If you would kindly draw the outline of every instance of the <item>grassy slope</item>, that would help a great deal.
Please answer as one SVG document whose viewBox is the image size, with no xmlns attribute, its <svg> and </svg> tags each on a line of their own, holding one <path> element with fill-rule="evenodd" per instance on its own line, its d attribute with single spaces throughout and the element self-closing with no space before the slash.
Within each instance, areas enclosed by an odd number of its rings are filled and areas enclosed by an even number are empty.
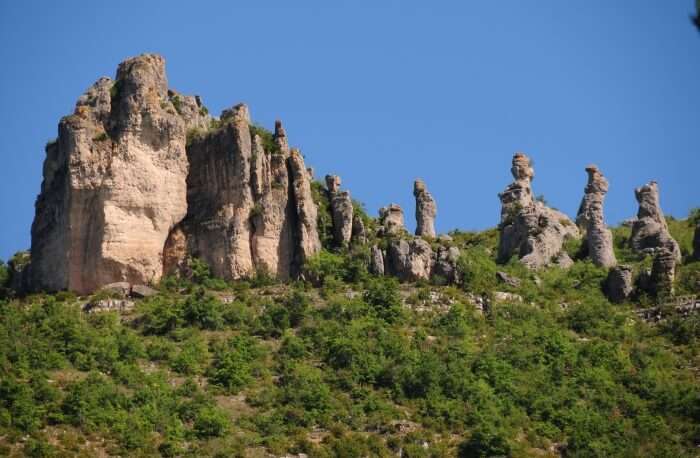
<svg viewBox="0 0 700 458">
<path fill-rule="evenodd" d="M 65 293 L 0 303 L 0 455 L 65 456 L 112 454 L 139 456 L 264 456 L 304 452 L 314 456 L 402 456 L 558 456 L 696 456 L 700 434 L 699 327 L 698 317 L 651 326 L 636 319 L 635 304 L 610 305 L 599 290 L 606 272 L 580 260 L 567 272 L 552 268 L 533 274 L 515 263 L 497 267 L 493 260 L 497 232 L 451 234 L 464 253 L 460 262 L 466 282 L 463 288 L 428 285 L 398 285 L 394 280 L 369 276 L 359 262 L 364 253 L 324 253 L 309 264 L 318 284 L 275 285 L 262 278 L 230 285 L 208 277 L 205 267 L 196 270 L 194 283 L 166 280 L 159 295 L 139 302 L 134 312 L 121 316 L 111 313 L 87 315 L 79 311 L 83 300 Z M 496 304 L 484 315 L 473 306 L 472 293 L 491 295 L 495 291 L 507 291 L 523 297 Z M 688 262 L 680 268 L 678 290 L 697 293 L 698 264 Z M 642 269 L 649 261 L 637 258 L 622 248 L 626 229 L 615 229 L 619 258 Z M 670 221 L 671 229 L 686 251 L 692 224 L 685 221 Z M 505 287 L 494 280 L 498 269 L 522 279 L 519 288 Z"/>
</svg>

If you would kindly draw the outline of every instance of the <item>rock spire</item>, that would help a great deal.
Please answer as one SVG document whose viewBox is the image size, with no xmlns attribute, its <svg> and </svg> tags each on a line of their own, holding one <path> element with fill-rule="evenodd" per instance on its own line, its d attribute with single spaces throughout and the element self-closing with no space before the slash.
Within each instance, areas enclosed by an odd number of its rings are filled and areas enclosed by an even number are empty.
<svg viewBox="0 0 700 458">
<path fill-rule="evenodd" d="M 637 219 L 633 222 L 630 240 L 630 245 L 633 250 L 643 253 L 653 253 L 661 248 L 665 248 L 671 252 L 677 261 L 681 261 L 681 254 L 678 244 L 671 236 L 664 216 L 659 203 L 659 197 L 658 186 L 655 180 L 635 189 L 635 197 L 639 204 Z"/>
<path fill-rule="evenodd" d="M 588 182 L 585 188 L 585 193 L 578 211 L 576 222 L 579 227 L 584 233 L 584 240 L 585 250 L 593 263 L 598 266 L 608 268 L 614 267 L 617 263 L 613 247 L 613 235 L 604 222 L 603 205 L 604 199 L 609 187 L 607 181 L 596 165 L 589 165 L 586 169 L 588 176 Z"/>
<path fill-rule="evenodd" d="M 415 234 L 418 236 L 430 237 L 432 238 L 436 237 L 435 225 L 434 223 L 437 212 L 437 206 L 435 201 L 431 194 L 429 193 L 425 184 L 422 180 L 418 179 L 414 183 L 414 189 L 413 193 L 416 201 L 416 208 L 415 212 L 417 224 Z"/>
</svg>

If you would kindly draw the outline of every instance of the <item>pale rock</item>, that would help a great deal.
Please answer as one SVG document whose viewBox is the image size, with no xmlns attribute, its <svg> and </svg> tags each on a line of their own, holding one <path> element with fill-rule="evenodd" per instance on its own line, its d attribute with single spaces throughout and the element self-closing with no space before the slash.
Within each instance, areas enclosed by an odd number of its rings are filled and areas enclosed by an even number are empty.
<svg viewBox="0 0 700 458">
<path fill-rule="evenodd" d="M 433 269 L 431 274 L 443 278 L 448 283 L 460 283 L 461 279 L 459 273 L 458 266 L 458 262 L 460 255 L 460 250 L 456 247 L 446 247 L 440 246 L 435 255 L 435 259 Z"/>
<path fill-rule="evenodd" d="M 617 263 L 613 247 L 613 235 L 604 222 L 603 204 L 605 195 L 608 191 L 609 185 L 606 179 L 595 165 L 589 165 L 586 169 L 588 176 L 588 181 L 576 220 L 577 225 L 584 233 L 584 243 L 587 254 L 596 266 L 608 268 L 614 267 Z"/>
<path fill-rule="evenodd" d="M 360 245 L 366 243 L 367 239 L 366 229 L 363 221 L 361 216 L 356 213 L 353 215 L 351 243 Z"/>
<path fill-rule="evenodd" d="M 425 184 L 422 180 L 419 179 L 414 181 L 414 195 L 416 202 L 416 208 L 415 212 L 417 224 L 415 234 L 421 236 L 434 238 L 436 236 L 435 225 L 435 219 L 437 212 L 437 206 L 435 201 L 431 194 L 429 193 Z"/>
<path fill-rule="evenodd" d="M 639 204 L 637 217 L 632 226 L 632 230 L 630 238 L 630 247 L 637 252 L 646 253 L 653 253 L 657 250 L 664 248 L 670 251 L 679 263 L 681 259 L 681 253 L 678 244 L 671 236 L 664 216 L 659 203 L 659 198 L 658 185 L 654 180 L 649 183 L 636 189 L 635 190 L 635 196 Z"/>
<path fill-rule="evenodd" d="M 393 203 L 385 207 L 382 207 L 379 211 L 379 218 L 384 234 L 393 235 L 399 234 L 404 231 L 404 218 L 403 211 L 399 205 Z"/>
<path fill-rule="evenodd" d="M 371 249 L 370 265 L 369 268 L 370 272 L 376 275 L 384 275 L 385 273 L 384 252 L 378 246 L 374 245 Z"/>
<path fill-rule="evenodd" d="M 146 54 L 121 62 L 115 81 L 102 77 L 78 100 L 74 114 L 60 120 L 58 142 L 47 145 L 42 188 L 36 203 L 36 213 L 32 229 L 31 289 L 53 291 L 67 289 L 82 293 L 94 291 L 103 285 L 119 281 L 142 283 L 158 281 L 162 274 L 163 245 L 171 229 L 187 213 L 186 182 L 188 165 L 185 149 L 185 124 L 180 116 L 170 112 L 164 59 L 158 55 Z"/>
<path fill-rule="evenodd" d="M 199 130 L 203 131 L 208 129 L 211 123 L 212 119 L 203 105 L 199 96 L 193 96 L 181 94 L 169 89 L 168 94 L 169 100 L 172 105 L 173 110 L 183 119 L 187 131 L 194 130 Z"/>
<path fill-rule="evenodd" d="M 108 284 L 102 287 L 101 290 L 107 292 L 107 293 L 116 295 L 120 297 L 124 298 L 128 297 L 131 293 L 131 284 L 127 282 L 116 282 L 114 283 Z"/>
<path fill-rule="evenodd" d="M 673 283 L 675 278 L 675 270 L 677 259 L 675 254 L 667 248 L 661 248 L 656 250 L 655 255 L 653 260 L 649 284 L 649 292 L 656 296 L 663 295 L 674 295 Z"/>
<path fill-rule="evenodd" d="M 429 244 L 424 240 L 418 238 L 409 240 L 395 240 L 390 243 L 386 255 L 385 263 L 386 267 L 386 273 L 395 276 L 401 281 L 406 281 L 410 282 L 420 280 L 428 280 L 431 275 L 433 264 L 433 253 Z"/>
<path fill-rule="evenodd" d="M 103 299 L 93 302 L 86 303 L 83 307 L 83 311 L 90 314 L 94 313 L 115 311 L 121 313 L 125 313 L 133 310 L 135 306 L 134 301 L 126 299 L 109 298 L 107 299 Z"/>
<path fill-rule="evenodd" d="M 513 256 L 517 256 L 526 267 L 533 269 L 541 268 L 564 258 L 559 257 L 565 241 L 570 238 L 579 238 L 580 234 L 574 223 L 564 214 L 548 207 L 544 203 L 534 200 L 530 183 L 535 174 L 528 157 L 521 153 L 516 153 L 513 158 L 511 172 L 515 180 L 499 196 L 502 204 L 498 258 L 499 262 L 506 262 Z"/>
<path fill-rule="evenodd" d="M 145 285 L 133 285 L 131 289 L 131 296 L 135 298 L 145 298 L 153 296 L 158 294 L 158 291 L 155 289 Z"/>
<path fill-rule="evenodd" d="M 621 303 L 628 299 L 634 291 L 633 272 L 631 267 L 627 265 L 618 265 L 609 271 L 605 284 L 605 292 L 609 300 L 614 303 Z"/>
<path fill-rule="evenodd" d="M 352 236 L 353 214 L 353 206 L 351 197 L 349 192 L 340 190 L 341 180 L 339 176 L 333 175 L 327 175 L 325 178 L 327 186 L 332 216 L 334 241 L 337 246 L 347 246 L 350 242 Z"/>
<path fill-rule="evenodd" d="M 496 277 L 499 282 L 515 288 L 519 287 L 521 283 L 520 279 L 516 277 L 507 274 L 506 272 L 498 271 L 496 273 Z"/>
</svg>

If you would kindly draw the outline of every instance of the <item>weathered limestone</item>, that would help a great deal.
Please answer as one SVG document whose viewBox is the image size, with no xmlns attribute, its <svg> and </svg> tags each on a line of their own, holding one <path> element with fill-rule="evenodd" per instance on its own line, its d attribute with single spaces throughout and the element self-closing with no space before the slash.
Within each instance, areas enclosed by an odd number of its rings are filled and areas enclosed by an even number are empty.
<svg viewBox="0 0 700 458">
<path fill-rule="evenodd" d="M 42 188 L 36 203 L 36 213 L 32 229 L 30 284 L 32 290 L 53 290 L 69 289 L 81 293 L 91 292 L 102 285 L 118 281 L 145 283 L 157 281 L 162 273 L 162 250 L 169 231 L 186 213 L 186 181 L 188 164 L 185 149 L 185 122 L 174 110 L 168 96 L 164 58 L 147 54 L 121 62 L 115 80 L 101 78 L 77 101 L 74 114 L 63 118 L 60 123 L 58 141 L 47 146 Z"/>
<path fill-rule="evenodd" d="M 409 240 L 395 240 L 390 243 L 386 254 L 385 265 L 385 273 L 395 276 L 401 281 L 407 281 L 428 280 L 431 275 L 433 264 L 433 253 L 429 244 L 424 240 L 417 238 Z"/>
<path fill-rule="evenodd" d="M 576 222 L 580 230 L 584 232 L 584 243 L 588 255 L 593 263 L 598 266 L 608 268 L 614 267 L 617 263 L 614 252 L 612 232 L 607 227 L 604 221 L 603 204 L 609 185 L 606 179 L 595 165 L 589 165 L 586 169 L 588 176 L 588 182 L 585 188 L 585 193 L 578 211 Z"/>
<path fill-rule="evenodd" d="M 499 196 L 502 204 L 498 258 L 499 262 L 506 262 L 513 256 L 517 256 L 524 265 L 532 269 L 543 267 L 560 258 L 565 240 L 569 238 L 579 238 L 580 234 L 574 223 L 564 214 L 547 206 L 533 198 L 531 183 L 534 173 L 527 156 L 521 153 L 516 153 L 513 158 L 511 172 L 515 180 Z"/>
<path fill-rule="evenodd" d="M 434 238 L 436 234 L 434 222 L 437 212 L 437 205 L 431 194 L 429 193 L 425 184 L 422 180 L 419 179 L 414 181 L 414 194 L 416 201 L 416 208 L 415 212 L 417 224 L 415 235 Z"/>
<path fill-rule="evenodd" d="M 339 246 L 344 246 L 349 244 L 352 236 L 353 214 L 353 206 L 349 191 L 340 191 L 341 180 L 339 176 L 331 175 L 327 175 L 325 178 L 327 186 L 331 210 L 333 225 L 334 242 Z"/>
<path fill-rule="evenodd" d="M 371 249 L 371 253 L 370 262 L 369 268 L 370 272 L 376 275 L 384 275 L 385 273 L 384 253 L 378 246 L 374 245 Z"/>
<path fill-rule="evenodd" d="M 674 291 L 673 284 L 675 276 L 675 268 L 677 260 L 676 256 L 672 251 L 664 247 L 657 250 L 653 260 L 649 285 L 649 292 L 657 296 L 662 294 L 673 295 Z"/>
<path fill-rule="evenodd" d="M 681 254 L 678 244 L 670 235 L 667 224 L 660 206 L 659 201 L 658 184 L 654 181 L 651 182 L 639 188 L 635 189 L 635 196 L 639 204 L 639 208 L 637 217 L 632 226 L 632 230 L 630 238 L 630 245 L 633 250 L 643 253 L 653 253 L 658 250 L 664 248 L 670 251 L 674 256 L 677 262 L 681 260 Z"/>
<path fill-rule="evenodd" d="M 188 181 L 188 215 L 171 233 L 164 251 L 165 272 L 176 272 L 183 264 L 185 256 L 199 257 L 209 265 L 214 275 L 227 279 L 240 279 L 264 271 L 283 280 L 300 274 L 302 263 L 321 248 L 316 226 L 317 210 L 311 196 L 310 178 L 302 156 L 297 150 L 289 149 L 286 134 L 280 122 L 276 122 L 273 150 L 267 151 L 261 138 L 251 127 L 248 109 L 245 105 L 238 105 L 223 112 L 221 117 L 223 125 L 220 129 L 193 139 L 187 150 L 190 166 Z"/>
<path fill-rule="evenodd" d="M 431 276 L 438 276 L 443 279 L 448 283 L 460 283 L 461 281 L 457 267 L 457 263 L 460 255 L 460 250 L 456 247 L 448 247 L 440 246 L 435 254 L 435 259 Z"/>
<path fill-rule="evenodd" d="M 203 105 L 200 96 L 194 96 L 184 95 L 172 90 L 168 90 L 168 96 L 173 108 L 180 116 L 183 120 L 188 131 L 194 129 L 205 130 L 209 128 L 212 119 L 207 110 Z"/>
<path fill-rule="evenodd" d="M 353 216 L 352 225 L 352 231 L 351 240 L 353 244 L 362 244 L 366 243 L 367 239 L 366 229 L 363 221 L 360 215 L 359 216 L 356 212 Z"/>
<path fill-rule="evenodd" d="M 404 218 L 403 211 L 399 205 L 392 203 L 385 207 L 382 207 L 379 211 L 379 218 L 384 234 L 393 235 L 399 234 L 404 231 Z"/>
<path fill-rule="evenodd" d="M 631 267 L 627 265 L 618 265 L 610 270 L 607 277 L 604 290 L 609 300 L 615 303 L 621 303 L 628 299 L 634 291 L 633 272 Z"/>
</svg>

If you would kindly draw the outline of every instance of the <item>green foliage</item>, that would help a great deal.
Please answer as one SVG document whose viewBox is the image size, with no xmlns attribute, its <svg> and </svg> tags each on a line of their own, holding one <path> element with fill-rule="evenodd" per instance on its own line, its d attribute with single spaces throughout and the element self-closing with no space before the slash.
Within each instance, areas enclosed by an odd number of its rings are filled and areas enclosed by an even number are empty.
<svg viewBox="0 0 700 458">
<path fill-rule="evenodd" d="M 179 115 L 182 115 L 182 100 L 180 96 L 178 95 L 173 95 L 170 99 L 171 102 L 176 111 Z"/>
<path fill-rule="evenodd" d="M 259 135 L 262 141 L 263 147 L 265 151 L 271 154 L 282 154 L 279 146 L 275 140 L 273 133 L 262 126 L 261 125 L 252 123 L 250 126 L 250 131 L 251 137 L 255 138 L 255 135 Z"/>
<path fill-rule="evenodd" d="M 333 248 L 334 244 L 332 214 L 328 195 L 324 185 L 319 181 L 314 181 L 311 183 L 312 199 L 318 208 L 317 227 L 322 246 L 327 250 Z"/>
<path fill-rule="evenodd" d="M 93 141 L 98 142 L 100 142 L 108 140 L 109 137 L 107 133 L 105 132 L 101 132 L 93 137 Z"/>
<path fill-rule="evenodd" d="M 380 277 L 369 280 L 367 288 L 364 294 L 364 300 L 376 314 L 380 318 L 390 323 L 398 321 L 403 317 L 402 301 L 399 292 L 399 286 L 398 282 L 395 278 L 387 277 Z"/>
<path fill-rule="evenodd" d="M 213 349 L 214 354 L 212 364 L 208 372 L 211 383 L 223 388 L 229 393 L 235 394 L 252 381 L 253 377 L 253 361 L 262 355 L 262 351 L 250 337 L 242 336 L 234 336 L 226 342 L 216 342 Z"/>
</svg>

